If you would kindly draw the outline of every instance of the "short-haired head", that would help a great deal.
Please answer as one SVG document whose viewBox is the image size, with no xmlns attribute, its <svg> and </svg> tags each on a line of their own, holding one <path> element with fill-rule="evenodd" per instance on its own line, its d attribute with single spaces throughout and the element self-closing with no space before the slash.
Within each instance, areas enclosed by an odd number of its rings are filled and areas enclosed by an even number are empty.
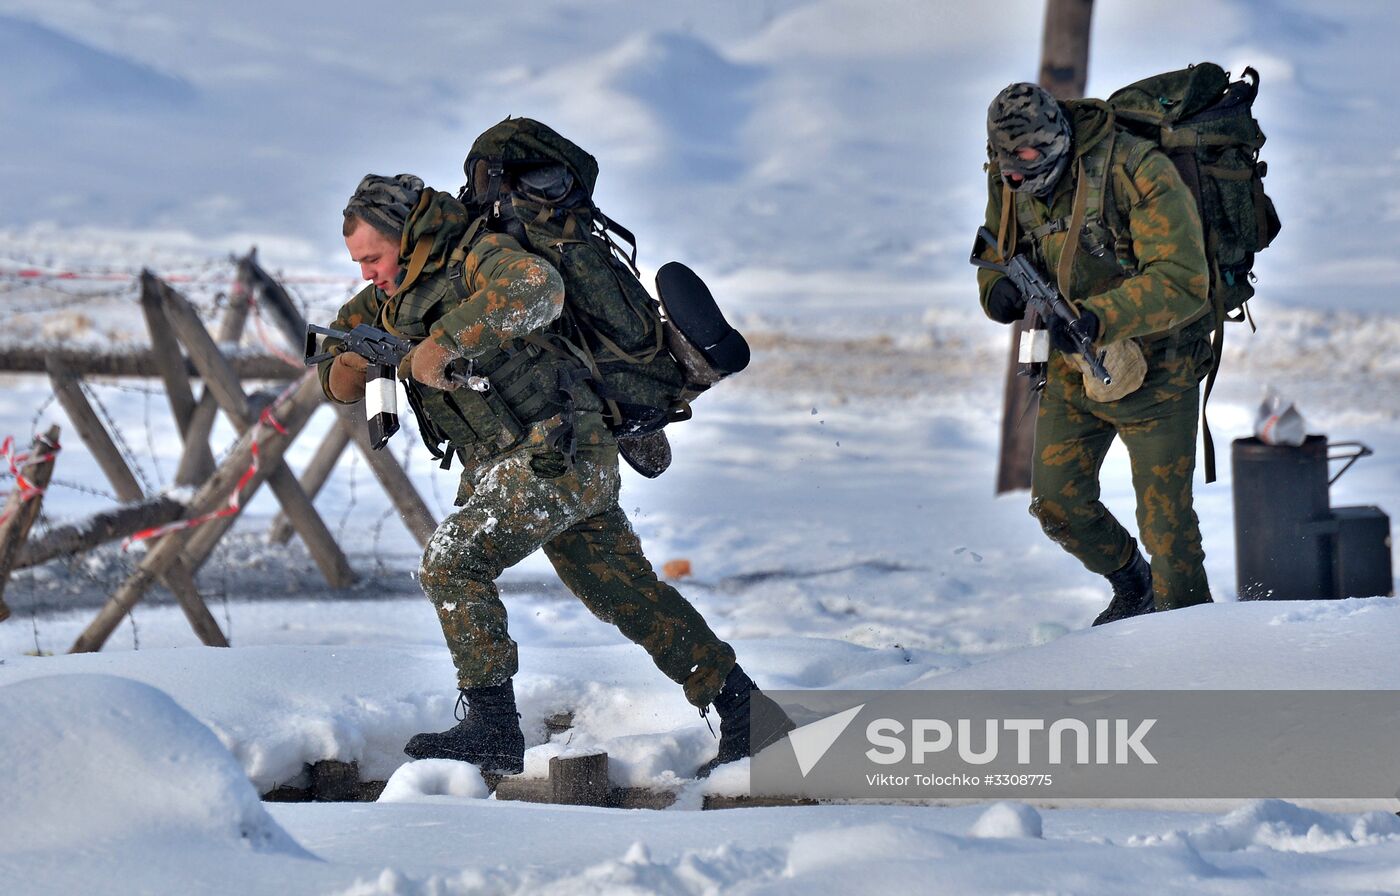
<svg viewBox="0 0 1400 896">
<path fill-rule="evenodd" d="M 395 241 L 401 240 L 407 220 L 418 204 L 424 189 L 424 182 L 414 175 L 402 174 L 392 177 L 369 174 L 361 180 L 344 210 L 343 235 L 349 237 L 363 220 L 381 234 Z"/>
</svg>

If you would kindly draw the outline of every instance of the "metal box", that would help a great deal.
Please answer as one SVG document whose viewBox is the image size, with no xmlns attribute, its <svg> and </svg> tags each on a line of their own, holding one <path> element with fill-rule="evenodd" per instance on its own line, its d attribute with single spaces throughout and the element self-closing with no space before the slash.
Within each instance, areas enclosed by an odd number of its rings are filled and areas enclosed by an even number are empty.
<svg viewBox="0 0 1400 896">
<path fill-rule="evenodd" d="M 1334 507 L 1332 514 L 1337 526 L 1333 551 L 1334 593 L 1338 597 L 1394 596 L 1390 519 L 1380 508 L 1373 506 Z"/>
</svg>

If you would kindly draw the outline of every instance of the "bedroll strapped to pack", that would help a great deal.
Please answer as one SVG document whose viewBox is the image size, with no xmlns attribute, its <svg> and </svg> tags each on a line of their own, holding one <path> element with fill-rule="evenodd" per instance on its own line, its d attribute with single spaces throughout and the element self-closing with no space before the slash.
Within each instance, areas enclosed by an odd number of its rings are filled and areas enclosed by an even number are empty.
<svg viewBox="0 0 1400 896">
<path fill-rule="evenodd" d="M 1266 138 L 1253 114 L 1253 104 L 1258 94 L 1259 76 L 1254 69 L 1246 67 L 1240 80 L 1234 80 L 1217 64 L 1206 62 L 1140 80 L 1113 93 L 1106 101 L 1114 113 L 1114 125 L 1156 144 L 1172 161 L 1195 198 L 1202 222 L 1207 257 L 1211 265 L 1211 298 L 1215 329 L 1212 339 L 1214 361 L 1205 386 L 1202 417 L 1206 481 L 1215 481 L 1214 445 L 1204 413 L 1219 368 L 1226 320 L 1238 321 L 1250 319 L 1245 303 L 1254 295 L 1252 268 L 1255 254 L 1268 246 L 1279 232 L 1280 223 L 1273 204 L 1262 188 L 1268 165 L 1258 157 Z"/>
<path fill-rule="evenodd" d="M 541 338 L 555 350 L 571 351 L 593 373 L 594 385 L 606 405 L 609 427 L 620 436 L 648 433 L 690 416 L 689 402 L 718 380 L 744 368 L 749 350 L 741 335 L 727 324 L 707 287 L 691 270 L 673 262 L 663 267 L 657 278 L 659 303 L 638 280 L 635 236 L 599 211 L 592 198 L 599 167 L 592 156 L 544 124 L 527 118 L 510 118 L 490 128 L 475 141 L 463 166 L 468 180 L 459 197 L 485 214 L 491 227 L 513 236 L 523 247 L 549 260 L 563 276 L 566 296 L 564 312 L 550 336 Z"/>
</svg>

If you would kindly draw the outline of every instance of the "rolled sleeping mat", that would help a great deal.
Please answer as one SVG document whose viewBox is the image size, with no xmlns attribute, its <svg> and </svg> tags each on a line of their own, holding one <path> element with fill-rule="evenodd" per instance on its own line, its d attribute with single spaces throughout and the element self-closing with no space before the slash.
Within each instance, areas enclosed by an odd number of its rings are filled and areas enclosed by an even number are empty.
<svg viewBox="0 0 1400 896">
<path fill-rule="evenodd" d="M 375 450 L 381 449 L 400 428 L 397 410 L 396 368 L 388 365 L 368 364 L 366 370 L 366 414 L 371 448 Z"/>
<path fill-rule="evenodd" d="M 743 370 L 750 362 L 750 349 L 743 336 L 727 322 L 707 286 L 690 268 L 678 262 L 669 262 L 661 267 L 656 276 L 657 291 L 668 320 L 718 374 L 717 379 Z"/>
</svg>

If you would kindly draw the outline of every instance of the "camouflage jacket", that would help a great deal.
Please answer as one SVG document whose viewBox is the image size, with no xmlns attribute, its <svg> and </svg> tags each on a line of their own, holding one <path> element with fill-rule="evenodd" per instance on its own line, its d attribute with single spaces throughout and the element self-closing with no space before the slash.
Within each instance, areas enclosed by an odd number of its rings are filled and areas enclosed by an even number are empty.
<svg viewBox="0 0 1400 896">
<path fill-rule="evenodd" d="M 511 236 L 484 231 L 480 222 L 469 222 L 466 208 L 448 194 L 425 189 L 423 199 L 407 221 L 399 258 L 403 279 L 393 298 L 371 285 L 341 307 L 332 327 L 344 330 L 366 322 L 417 343 L 432 338 L 452 354 L 471 361 L 473 372 L 488 378 L 492 386 L 483 393 L 464 387 L 446 393 L 410 379 L 407 358 L 399 371 L 420 421 L 437 432 L 425 432 L 425 441 L 448 442 L 469 466 L 488 461 L 523 443 L 531 425 L 544 422 L 576 424 L 581 445 L 598 441 L 597 431 L 605 429 L 598 413 L 603 405 L 591 388 L 576 376 L 580 363 L 562 353 L 549 351 L 536 337 L 548 333 L 564 307 L 564 287 L 559 273 L 543 259 L 522 249 Z M 321 383 L 328 397 L 329 366 L 321 364 Z"/>
<path fill-rule="evenodd" d="M 1034 196 L 1012 193 L 1016 208 L 1008 214 L 1009 229 L 1015 229 L 1017 252 L 1029 252 L 1052 281 L 1056 279 L 1082 169 L 1085 173 L 1087 214 L 1069 276 L 1059 283 L 1062 294 L 1092 311 L 1101 320 L 1101 345 L 1133 337 L 1151 337 L 1174 331 L 1208 313 L 1209 269 L 1196 201 L 1171 162 L 1150 143 L 1110 127 L 1108 107 L 1098 99 L 1068 102 L 1073 128 L 1074 161 L 1046 202 Z M 998 165 L 989 161 L 986 225 L 993 233 L 1001 233 L 1004 190 Z M 1002 275 L 982 269 L 977 277 L 984 311 L 990 287 Z"/>
</svg>

